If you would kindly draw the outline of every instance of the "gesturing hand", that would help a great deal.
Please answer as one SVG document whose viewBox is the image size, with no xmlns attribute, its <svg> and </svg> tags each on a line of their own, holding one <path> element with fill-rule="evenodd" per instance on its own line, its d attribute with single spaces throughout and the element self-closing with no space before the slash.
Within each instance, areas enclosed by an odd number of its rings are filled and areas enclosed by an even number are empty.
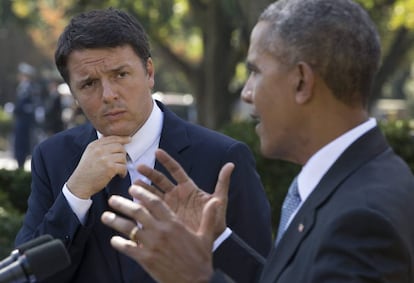
<svg viewBox="0 0 414 283">
<path fill-rule="evenodd" d="M 136 184 L 155 194 L 167 203 L 170 208 L 185 225 L 194 231 L 198 231 L 201 220 L 203 209 L 206 203 L 213 198 L 219 199 L 224 205 L 222 213 L 223 217 L 219 217 L 220 221 L 216 225 L 215 236 L 217 237 L 226 229 L 225 216 L 227 205 L 229 183 L 231 174 L 234 168 L 233 163 L 228 163 L 224 165 L 221 171 L 213 194 L 209 194 L 199 188 L 185 172 L 183 168 L 170 156 L 162 149 L 156 150 L 156 158 L 168 171 L 177 183 L 176 185 L 160 172 L 145 165 L 140 165 L 137 170 L 150 180 L 157 188 L 137 180 Z"/>
<path fill-rule="evenodd" d="M 125 235 L 130 235 L 133 239 L 126 239 L 122 237 L 116 236 L 111 239 L 112 246 L 119 251 L 129 256 L 139 263 L 157 282 L 166 283 L 181 282 L 185 283 L 208 282 L 212 272 L 212 249 L 213 243 L 216 238 L 217 223 L 224 223 L 227 197 L 221 198 L 227 195 L 228 184 L 233 165 L 227 165 L 222 168 L 216 190 L 217 195 L 211 196 L 201 207 L 200 223 L 196 231 L 187 227 L 179 218 L 160 198 L 148 191 L 138 186 L 132 185 L 129 191 L 132 197 L 139 199 L 139 203 L 127 199 L 120 196 L 112 196 L 109 200 L 109 205 L 116 211 L 132 219 L 128 219 L 110 212 L 105 212 L 102 216 L 102 222 Z M 143 229 L 137 229 L 137 222 L 141 223 Z M 178 210 L 183 212 L 184 207 Z"/>
</svg>

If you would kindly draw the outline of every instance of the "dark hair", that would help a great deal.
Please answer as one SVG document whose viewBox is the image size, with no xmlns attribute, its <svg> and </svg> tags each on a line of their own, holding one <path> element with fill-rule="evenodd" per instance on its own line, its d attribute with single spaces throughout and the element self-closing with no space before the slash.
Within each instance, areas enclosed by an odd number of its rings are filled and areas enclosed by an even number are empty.
<svg viewBox="0 0 414 283">
<path fill-rule="evenodd" d="M 270 23 L 268 39 L 263 48 L 288 65 L 293 65 L 300 61 L 306 61 L 319 74 L 338 99 L 349 105 L 360 103 L 366 106 L 375 75 L 379 67 L 381 51 L 379 36 L 375 26 L 366 12 L 360 5 L 350 0 L 280 0 L 270 5 L 261 15 L 258 21 L 265 21 Z"/>
<path fill-rule="evenodd" d="M 72 51 L 92 48 L 111 48 L 126 45 L 130 45 L 139 58 L 143 61 L 144 67 L 150 55 L 150 48 L 147 35 L 141 24 L 133 17 L 128 13 L 112 8 L 101 10 L 94 10 L 82 13 L 72 18 L 70 22 L 66 27 L 61 35 L 60 35 L 55 53 L 55 61 L 57 68 L 64 80 L 68 83 L 70 79 L 67 67 L 67 60 Z"/>
</svg>

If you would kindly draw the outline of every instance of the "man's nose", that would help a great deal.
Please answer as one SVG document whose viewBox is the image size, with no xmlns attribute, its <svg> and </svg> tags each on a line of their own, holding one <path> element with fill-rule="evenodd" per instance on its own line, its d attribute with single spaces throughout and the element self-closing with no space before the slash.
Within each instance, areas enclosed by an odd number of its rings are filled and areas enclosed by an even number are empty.
<svg viewBox="0 0 414 283">
<path fill-rule="evenodd" d="M 109 82 L 107 82 L 103 81 L 102 84 L 103 91 L 102 95 L 104 100 L 110 100 L 117 99 L 118 97 L 118 95 L 113 85 Z"/>
<path fill-rule="evenodd" d="M 245 85 L 241 92 L 241 98 L 244 102 L 249 103 L 252 101 L 252 95 L 253 93 L 251 89 L 246 85 Z"/>
</svg>

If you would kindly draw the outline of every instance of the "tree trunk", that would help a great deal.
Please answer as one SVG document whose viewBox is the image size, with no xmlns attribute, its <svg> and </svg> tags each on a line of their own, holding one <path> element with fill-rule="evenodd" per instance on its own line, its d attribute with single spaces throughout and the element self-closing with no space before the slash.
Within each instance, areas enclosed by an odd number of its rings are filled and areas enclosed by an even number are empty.
<svg viewBox="0 0 414 283">
<path fill-rule="evenodd" d="M 373 87 L 368 107 L 371 110 L 375 103 L 381 96 L 383 87 L 403 64 L 409 63 L 406 61 L 407 55 L 414 43 L 414 36 L 413 32 L 404 27 L 402 27 L 395 32 L 394 38 L 387 53 L 383 55 L 383 62 L 381 67 L 377 74 Z"/>
<path fill-rule="evenodd" d="M 220 4 L 221 0 L 212 0 L 205 7 L 206 11 L 198 11 L 202 14 L 195 15 L 200 19 L 200 23 L 204 45 L 204 50 L 203 59 L 199 66 L 198 78 L 192 78 L 191 81 L 194 87 L 197 106 L 198 123 L 212 129 L 216 129 L 230 118 L 230 111 L 229 106 L 233 100 L 228 89 L 228 84 L 233 75 L 234 67 L 234 62 L 231 63 L 233 50 L 231 43 L 232 30 L 231 22 L 223 10 Z"/>
</svg>

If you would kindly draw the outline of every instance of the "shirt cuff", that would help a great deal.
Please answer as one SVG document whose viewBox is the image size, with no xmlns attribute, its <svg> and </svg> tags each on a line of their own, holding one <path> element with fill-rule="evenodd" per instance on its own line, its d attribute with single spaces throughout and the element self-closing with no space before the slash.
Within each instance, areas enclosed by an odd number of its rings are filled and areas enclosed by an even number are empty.
<svg viewBox="0 0 414 283">
<path fill-rule="evenodd" d="M 77 197 L 69 191 L 68 186 L 67 188 L 66 182 L 63 187 L 62 192 L 64 195 L 69 205 L 83 226 L 83 224 L 85 224 L 88 211 L 90 208 L 92 204 L 92 200 L 90 199 L 82 199 Z"/>
<path fill-rule="evenodd" d="M 231 235 L 232 231 L 231 229 L 227 227 L 218 238 L 214 241 L 213 248 L 213 252 Z"/>
</svg>

